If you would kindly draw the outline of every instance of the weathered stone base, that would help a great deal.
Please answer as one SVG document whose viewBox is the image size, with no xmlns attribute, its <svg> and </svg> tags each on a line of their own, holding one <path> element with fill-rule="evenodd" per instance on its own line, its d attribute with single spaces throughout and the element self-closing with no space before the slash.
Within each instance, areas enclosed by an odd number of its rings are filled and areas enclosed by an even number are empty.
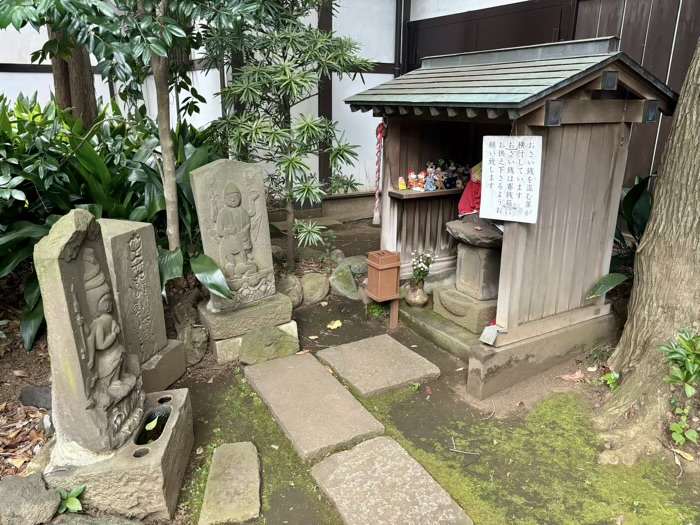
<svg viewBox="0 0 700 525">
<path fill-rule="evenodd" d="M 500 248 L 486 248 L 473 246 L 461 242 L 458 246 L 458 256 L 456 276 L 456 286 L 457 290 L 474 298 L 482 301 L 496 299 L 498 294 L 501 252 Z"/>
<path fill-rule="evenodd" d="M 178 340 L 168 340 L 167 345 L 159 352 L 150 359 L 141 365 L 141 370 L 144 390 L 148 393 L 153 392 L 159 392 L 165 390 L 184 374 L 186 370 L 186 360 L 184 343 Z"/>
<path fill-rule="evenodd" d="M 434 311 L 451 321 L 474 333 L 480 333 L 484 327 L 488 326 L 496 317 L 497 300 L 492 300 L 484 301 L 476 299 L 458 291 L 455 286 L 447 286 L 437 290 L 433 294 L 434 302 L 433 307 Z"/>
<path fill-rule="evenodd" d="M 498 347 L 483 345 L 472 346 L 468 369 L 467 392 L 479 399 L 484 399 L 527 378 L 535 375 L 585 352 L 613 337 L 617 333 L 618 323 L 614 315 L 610 314 L 565 328 L 517 342 Z"/>
<path fill-rule="evenodd" d="M 174 514 L 183 477 L 188 463 L 193 441 L 192 412 L 188 389 L 181 389 L 148 394 L 144 408 L 146 416 L 134 436 L 111 456 L 100 462 L 78 467 L 65 467 L 51 463 L 43 476 L 50 487 L 63 487 L 71 489 L 82 484 L 88 485 L 81 500 L 97 510 L 142 519 L 171 520 Z M 138 446 L 135 442 L 149 415 L 159 410 L 169 410 L 169 416 L 162 433 L 154 442 Z"/>
<path fill-rule="evenodd" d="M 400 301 L 400 316 L 401 322 L 415 332 L 446 351 L 451 353 L 466 362 L 469 360 L 470 350 L 472 346 L 481 344 L 479 340 L 479 335 L 460 326 L 433 311 L 430 302 L 425 308 L 419 309 L 408 306 L 405 302 Z"/>
<path fill-rule="evenodd" d="M 204 302 L 199 305 L 199 313 L 201 322 L 206 326 L 212 340 L 222 340 L 240 336 L 254 329 L 275 326 L 289 322 L 292 317 L 292 301 L 287 295 L 278 293 L 260 301 L 243 306 L 234 310 L 228 310 L 212 313 Z"/>
<path fill-rule="evenodd" d="M 254 444 L 249 442 L 222 444 L 214 452 L 209 472 L 201 511 L 198 525 L 218 525 L 232 523 L 241 523 L 258 517 L 260 513 L 260 464 L 257 450 Z"/>
<path fill-rule="evenodd" d="M 254 361 L 257 362 L 291 355 L 298 351 L 299 347 L 298 340 L 298 330 L 296 321 L 292 320 L 281 325 L 256 329 L 242 336 L 216 341 L 212 341 L 212 347 L 218 363 L 223 364 L 240 361 L 246 364 L 255 364 L 249 359 L 252 352 L 268 358 Z M 277 334 L 278 344 L 268 352 L 256 352 L 257 342 L 261 331 L 279 330 L 283 334 Z M 294 344 L 291 344 L 293 338 Z"/>
</svg>

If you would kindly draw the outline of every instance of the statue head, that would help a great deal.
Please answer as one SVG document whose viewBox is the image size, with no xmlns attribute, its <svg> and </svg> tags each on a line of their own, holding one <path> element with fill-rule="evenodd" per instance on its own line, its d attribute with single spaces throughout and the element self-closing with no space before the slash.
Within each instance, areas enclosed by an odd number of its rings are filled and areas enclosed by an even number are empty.
<svg viewBox="0 0 700 525">
<path fill-rule="evenodd" d="M 112 308 L 111 288 L 100 266 L 93 249 L 86 247 L 83 251 L 84 281 L 86 298 L 89 310 L 93 318 L 97 317 L 104 313 L 109 313 Z"/>
<path fill-rule="evenodd" d="M 228 181 L 224 187 L 224 201 L 227 206 L 232 207 L 236 207 L 240 206 L 241 202 L 241 193 L 238 187 L 233 181 Z"/>
</svg>

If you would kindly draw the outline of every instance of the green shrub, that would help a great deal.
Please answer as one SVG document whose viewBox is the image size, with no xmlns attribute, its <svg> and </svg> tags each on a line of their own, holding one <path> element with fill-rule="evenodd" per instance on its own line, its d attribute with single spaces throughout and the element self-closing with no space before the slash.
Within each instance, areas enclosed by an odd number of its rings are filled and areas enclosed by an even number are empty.
<svg viewBox="0 0 700 525">
<path fill-rule="evenodd" d="M 695 395 L 700 384 L 700 335 L 694 334 L 687 329 L 683 329 L 676 340 L 671 340 L 665 345 L 660 346 L 659 349 L 666 354 L 668 364 L 670 368 L 670 374 L 664 378 L 669 383 L 683 386 L 686 397 L 690 398 Z"/>
</svg>

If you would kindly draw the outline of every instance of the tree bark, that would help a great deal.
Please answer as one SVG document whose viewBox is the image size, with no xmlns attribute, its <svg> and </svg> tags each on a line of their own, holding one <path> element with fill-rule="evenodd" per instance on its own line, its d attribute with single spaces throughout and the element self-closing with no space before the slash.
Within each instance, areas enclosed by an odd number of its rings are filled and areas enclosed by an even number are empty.
<svg viewBox="0 0 700 525">
<path fill-rule="evenodd" d="M 166 219 L 167 225 L 166 230 L 168 241 L 169 250 L 172 251 L 180 247 L 178 203 L 176 171 L 174 148 L 171 132 L 170 121 L 169 80 L 168 72 L 169 66 L 167 58 L 154 55 L 151 60 L 155 84 L 157 104 L 157 118 L 163 165 L 162 178 L 166 208 Z"/>
<path fill-rule="evenodd" d="M 61 109 L 71 109 L 72 116 L 82 119 L 84 128 L 91 127 L 98 114 L 92 68 L 88 51 L 84 46 L 75 43 L 72 54 L 68 61 L 58 57 L 51 58 L 56 100 Z M 50 39 L 62 39 L 62 34 L 49 31 Z"/>
<path fill-rule="evenodd" d="M 681 328 L 700 330 L 700 211 L 697 204 L 700 200 L 700 75 L 700 46 L 696 52 L 686 78 L 675 114 L 671 133 L 660 165 L 650 220 L 636 255 L 634 284 L 629 309 L 629 314 L 622 337 L 608 363 L 611 369 L 621 374 L 622 385 L 604 406 L 597 422 L 608 431 L 603 437 L 614 446 L 602 454 L 601 462 L 633 464 L 641 455 L 661 448 L 656 438 L 661 435 L 665 413 L 669 410 L 670 388 L 662 379 L 669 372 L 664 355 L 657 347 L 677 336 Z"/>
</svg>

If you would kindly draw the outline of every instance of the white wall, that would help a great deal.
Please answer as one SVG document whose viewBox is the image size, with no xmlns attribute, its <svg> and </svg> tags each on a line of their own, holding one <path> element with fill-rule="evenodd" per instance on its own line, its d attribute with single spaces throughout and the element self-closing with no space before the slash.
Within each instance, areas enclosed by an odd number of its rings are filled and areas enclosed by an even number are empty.
<svg viewBox="0 0 700 525">
<path fill-rule="evenodd" d="M 412 0 L 411 7 L 411 20 L 418 20 L 454 14 L 493 7 L 522 2 L 523 0 Z"/>
<path fill-rule="evenodd" d="M 375 62 L 394 63 L 395 10 L 396 4 L 395 0 L 342 0 L 333 21 L 333 31 L 340 35 L 352 37 L 362 45 L 360 55 Z"/>
</svg>

